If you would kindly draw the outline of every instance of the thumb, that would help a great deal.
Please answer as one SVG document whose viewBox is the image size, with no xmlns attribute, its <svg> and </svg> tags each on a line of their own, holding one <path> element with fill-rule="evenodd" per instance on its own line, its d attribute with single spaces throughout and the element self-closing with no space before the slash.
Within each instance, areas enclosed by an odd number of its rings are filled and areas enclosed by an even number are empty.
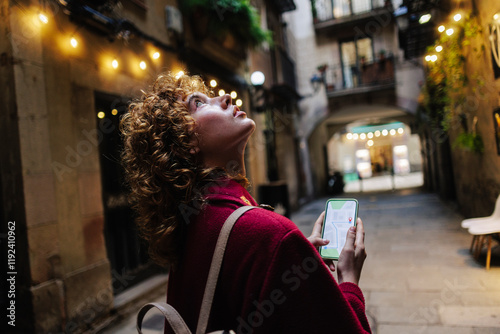
<svg viewBox="0 0 500 334">
<path fill-rule="evenodd" d="M 348 229 L 347 233 L 346 240 L 345 244 L 343 248 L 345 250 L 354 250 L 354 247 L 356 235 L 356 227 L 352 226 Z"/>
</svg>

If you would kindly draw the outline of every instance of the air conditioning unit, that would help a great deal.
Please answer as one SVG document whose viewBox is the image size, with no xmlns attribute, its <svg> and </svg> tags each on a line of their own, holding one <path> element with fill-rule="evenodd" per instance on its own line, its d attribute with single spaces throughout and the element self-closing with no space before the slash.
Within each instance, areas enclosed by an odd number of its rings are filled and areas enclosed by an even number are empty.
<svg viewBox="0 0 500 334">
<path fill-rule="evenodd" d="M 171 6 L 166 6 L 165 8 L 166 20 L 166 26 L 168 30 L 175 31 L 175 32 L 180 34 L 183 32 L 183 28 L 182 15 L 179 9 L 175 7 Z"/>
</svg>

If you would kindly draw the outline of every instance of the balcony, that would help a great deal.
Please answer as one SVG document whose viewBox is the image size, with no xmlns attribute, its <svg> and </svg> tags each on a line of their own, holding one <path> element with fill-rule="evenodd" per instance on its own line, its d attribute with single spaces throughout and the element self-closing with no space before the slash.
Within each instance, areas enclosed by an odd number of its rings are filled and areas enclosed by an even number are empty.
<svg viewBox="0 0 500 334">
<path fill-rule="evenodd" d="M 280 47 L 277 47 L 275 53 L 273 53 L 273 61 L 276 65 L 277 70 L 277 79 L 275 83 L 272 88 L 272 92 L 279 96 L 285 100 L 297 100 L 299 96 L 296 91 L 295 63 L 284 49 Z"/>
<path fill-rule="evenodd" d="M 386 90 L 394 90 L 395 86 L 395 68 L 394 59 L 391 55 L 390 57 L 383 57 L 373 62 L 365 62 L 361 59 L 358 63 L 329 66 L 322 75 L 326 90 L 328 98 L 362 94 Z"/>
<path fill-rule="evenodd" d="M 315 30 L 319 33 L 326 32 L 333 32 L 347 29 L 362 25 L 365 30 L 373 30 L 384 26 L 393 21 L 392 14 L 393 10 L 392 1 L 382 0 L 311 0 L 314 23 Z M 374 27 L 368 27 L 369 21 L 373 22 Z"/>
</svg>

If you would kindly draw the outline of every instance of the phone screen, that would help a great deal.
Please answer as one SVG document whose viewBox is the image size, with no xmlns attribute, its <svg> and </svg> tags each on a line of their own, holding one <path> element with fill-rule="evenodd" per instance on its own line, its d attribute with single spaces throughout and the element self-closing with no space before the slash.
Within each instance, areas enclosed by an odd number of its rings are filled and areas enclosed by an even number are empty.
<svg viewBox="0 0 500 334">
<path fill-rule="evenodd" d="M 358 207 L 358 203 L 356 199 L 329 199 L 326 203 L 325 216 L 323 224 L 322 238 L 330 240 L 328 245 L 320 247 L 320 254 L 323 258 L 338 259 L 346 241 L 346 237 L 349 227 L 356 225 Z"/>
</svg>

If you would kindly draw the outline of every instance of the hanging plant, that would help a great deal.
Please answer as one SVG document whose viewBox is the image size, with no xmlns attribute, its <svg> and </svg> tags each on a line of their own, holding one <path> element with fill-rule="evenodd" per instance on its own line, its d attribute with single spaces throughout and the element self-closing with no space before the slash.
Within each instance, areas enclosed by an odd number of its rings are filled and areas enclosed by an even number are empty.
<svg viewBox="0 0 500 334">
<path fill-rule="evenodd" d="M 204 20 L 204 26 L 200 28 L 205 34 L 219 36 L 223 36 L 229 33 L 233 35 L 239 44 L 253 48 L 259 46 L 265 42 L 272 43 L 272 37 L 271 32 L 262 28 L 260 24 L 260 18 L 255 8 L 251 5 L 249 0 L 184 0 L 181 2 L 181 8 L 185 14 L 193 20 L 192 24 L 196 25 L 200 20 Z"/>
<path fill-rule="evenodd" d="M 466 101 L 466 94 L 471 83 L 466 71 L 466 55 L 472 51 L 480 56 L 484 50 L 484 45 L 480 48 L 471 48 L 472 40 L 483 31 L 475 16 L 469 15 L 453 26 L 453 31 L 442 32 L 435 44 L 427 49 L 428 54 L 425 59 L 428 63 L 426 80 L 423 89 L 423 97 L 420 109 L 430 118 L 430 127 L 446 131 L 450 130 L 453 124 L 462 124 L 463 130 L 454 143 L 452 147 L 466 149 L 480 154 L 484 148 L 480 134 L 468 132 L 466 121 L 473 118 L 463 106 Z M 472 86 L 479 87 L 485 83 L 474 76 L 476 78 Z"/>
</svg>

